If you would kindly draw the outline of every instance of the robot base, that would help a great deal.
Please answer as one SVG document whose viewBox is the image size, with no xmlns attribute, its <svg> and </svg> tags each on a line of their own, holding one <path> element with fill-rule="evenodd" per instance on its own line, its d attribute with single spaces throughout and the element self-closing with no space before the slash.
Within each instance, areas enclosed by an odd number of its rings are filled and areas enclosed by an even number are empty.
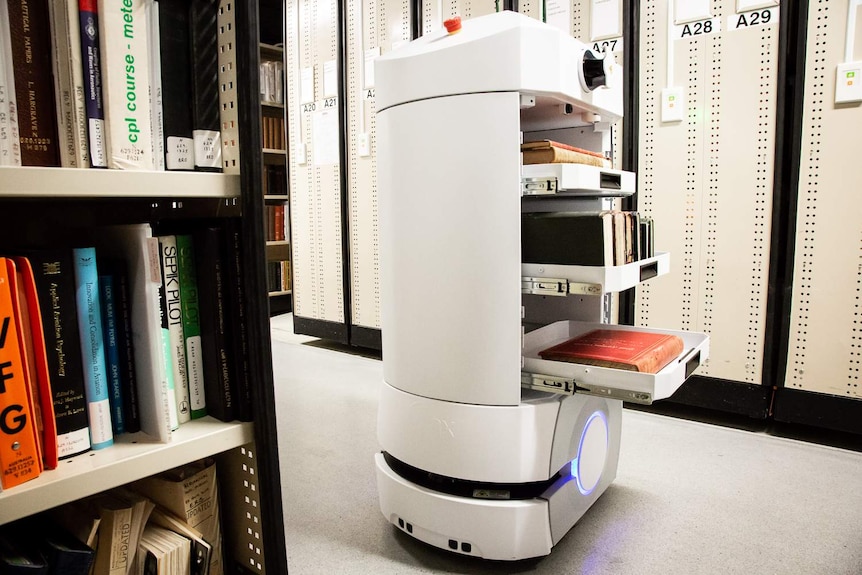
<svg viewBox="0 0 862 575">
<path fill-rule="evenodd" d="M 580 437 L 578 456 L 545 482 L 522 484 L 482 484 L 472 481 L 460 481 L 418 469 L 396 459 L 389 453 L 378 453 L 375 458 L 378 490 L 381 510 L 387 520 L 415 538 L 434 546 L 466 555 L 495 560 L 517 560 L 547 555 L 615 479 L 619 452 L 619 432 L 620 402 L 604 400 L 609 411 L 610 429 L 604 425 L 591 425 L 591 419 L 577 433 Z M 579 467 L 578 461 L 590 441 L 607 441 L 607 454 L 600 469 L 589 470 Z M 604 418 L 597 418 L 596 423 L 604 423 Z M 512 495 L 507 499 L 495 498 Z"/>
</svg>

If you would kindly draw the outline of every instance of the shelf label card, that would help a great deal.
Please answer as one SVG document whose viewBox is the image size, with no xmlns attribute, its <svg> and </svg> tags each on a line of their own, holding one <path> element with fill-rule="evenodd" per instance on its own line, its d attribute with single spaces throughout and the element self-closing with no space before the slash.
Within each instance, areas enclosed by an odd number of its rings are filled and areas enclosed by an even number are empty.
<svg viewBox="0 0 862 575">
<path fill-rule="evenodd" d="M 593 52 L 601 52 L 620 53 L 624 51 L 624 41 L 622 36 L 617 38 L 610 38 L 603 40 L 594 42 L 592 46 Z"/>
<path fill-rule="evenodd" d="M 166 169 L 171 170 L 194 170 L 194 140 L 191 138 L 172 136 L 166 137 Z"/>
<path fill-rule="evenodd" d="M 736 12 L 741 13 L 764 8 L 777 7 L 781 0 L 737 0 L 737 5 Z"/>
<path fill-rule="evenodd" d="M 674 38 L 678 40 L 685 40 L 721 32 L 720 19 L 716 17 L 704 20 L 692 22 L 681 25 L 675 25 L 675 31 Z"/>
<path fill-rule="evenodd" d="M 727 15 L 727 30 L 730 31 L 777 24 L 779 15 L 779 7 L 774 7 L 743 13 Z"/>
<path fill-rule="evenodd" d="M 622 35 L 621 24 L 621 19 L 620 0 L 592 0 L 591 13 L 591 40 L 595 41 L 610 38 L 617 37 Z"/>
<path fill-rule="evenodd" d="M 338 85 L 337 76 L 337 60 L 329 60 L 323 64 L 323 94 L 324 98 L 328 98 L 337 96 Z"/>
</svg>

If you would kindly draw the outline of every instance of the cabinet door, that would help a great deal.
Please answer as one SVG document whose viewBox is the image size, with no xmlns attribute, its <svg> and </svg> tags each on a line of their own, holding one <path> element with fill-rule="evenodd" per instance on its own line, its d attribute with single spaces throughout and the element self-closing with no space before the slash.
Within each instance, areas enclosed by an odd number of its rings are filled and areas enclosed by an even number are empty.
<svg viewBox="0 0 862 575">
<path fill-rule="evenodd" d="M 775 419 L 862 433 L 862 377 L 862 305 L 859 300 L 862 289 L 862 200 L 848 175 L 854 168 L 862 142 L 862 110 L 857 103 L 836 103 L 836 82 L 851 83 L 859 74 L 852 71 L 841 73 L 838 66 L 846 61 L 862 61 L 862 27 L 855 25 L 855 37 L 847 38 L 849 17 L 858 23 L 862 10 L 846 0 L 813 0 L 807 4 L 807 38 L 800 39 L 799 48 L 804 47 L 804 83 L 800 113 L 801 133 L 797 160 L 799 166 L 794 231 L 789 239 L 793 246 L 791 301 L 786 312 L 790 322 L 786 371 L 782 374 L 784 386 L 776 393 Z"/>
<path fill-rule="evenodd" d="M 769 278 L 778 73 L 779 8 L 776 2 L 760 2 L 758 10 L 739 11 L 738 6 L 753 4 L 727 0 L 690 2 L 641 2 L 638 53 L 638 209 L 656 220 L 656 250 L 672 252 L 675 260 L 669 275 L 637 288 L 635 323 L 639 325 L 706 332 L 712 337 L 711 358 L 675 398 L 686 402 L 765 418 L 768 404 L 767 349 L 767 298 Z"/>
<path fill-rule="evenodd" d="M 294 325 L 297 331 L 346 343 L 347 335 L 345 216 L 343 210 L 343 123 L 344 119 L 341 80 L 341 17 L 337 1 L 289 0 L 285 5 L 286 28 L 285 63 L 287 94 L 286 102 L 288 165 L 291 210 Z"/>
</svg>

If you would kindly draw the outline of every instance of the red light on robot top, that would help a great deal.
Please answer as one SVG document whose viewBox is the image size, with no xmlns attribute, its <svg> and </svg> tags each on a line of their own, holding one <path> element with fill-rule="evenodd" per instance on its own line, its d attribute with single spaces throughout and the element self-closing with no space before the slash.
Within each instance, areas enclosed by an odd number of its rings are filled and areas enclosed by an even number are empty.
<svg viewBox="0 0 862 575">
<path fill-rule="evenodd" d="M 452 18 L 445 20 L 443 23 L 449 34 L 454 34 L 461 30 L 462 25 L 460 16 L 456 16 Z"/>
</svg>

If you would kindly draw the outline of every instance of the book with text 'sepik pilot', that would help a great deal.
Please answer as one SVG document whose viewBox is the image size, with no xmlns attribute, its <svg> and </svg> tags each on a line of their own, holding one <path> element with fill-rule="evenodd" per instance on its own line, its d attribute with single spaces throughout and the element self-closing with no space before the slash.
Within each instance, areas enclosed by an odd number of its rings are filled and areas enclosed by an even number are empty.
<svg viewBox="0 0 862 575">
<path fill-rule="evenodd" d="M 12 260 L 0 257 L 0 415 L 0 480 L 1 489 L 8 489 L 38 476 L 42 472 L 31 402 L 28 391 L 27 373 L 21 351 L 21 334 L 17 326 L 16 315 L 17 311 L 12 291 L 15 280 L 15 266 Z"/>
<path fill-rule="evenodd" d="M 109 387 L 104 345 L 102 311 L 99 297 L 99 283 L 95 247 L 86 247 L 73 249 L 79 333 L 83 363 L 85 387 L 92 449 L 100 449 L 113 445 L 113 436 L 109 395 Z"/>
</svg>

